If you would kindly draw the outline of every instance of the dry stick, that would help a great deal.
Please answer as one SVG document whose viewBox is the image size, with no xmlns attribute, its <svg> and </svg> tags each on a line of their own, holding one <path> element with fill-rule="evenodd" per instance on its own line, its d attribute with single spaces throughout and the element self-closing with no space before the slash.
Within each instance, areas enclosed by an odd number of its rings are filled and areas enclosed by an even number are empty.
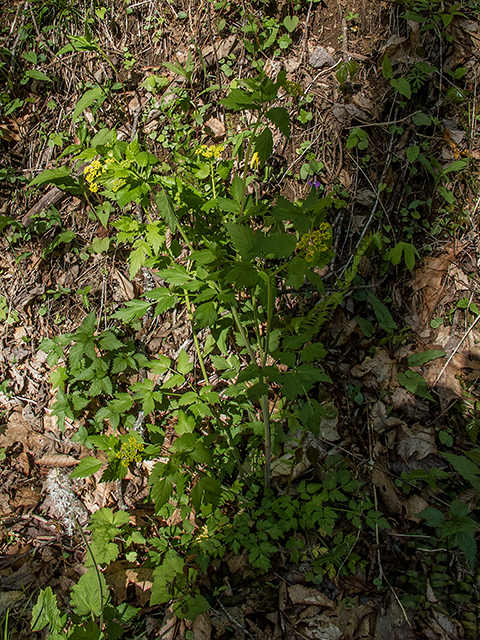
<svg viewBox="0 0 480 640">
<path fill-rule="evenodd" d="M 307 47 L 308 42 L 307 39 L 309 23 L 313 1 L 314 0 L 310 0 L 310 2 L 307 14 L 304 30 L 301 44 L 302 50 L 300 61 L 303 61 Z"/>
<path fill-rule="evenodd" d="M 372 208 L 371 214 L 357 242 L 356 247 L 358 248 L 362 241 L 365 235 L 376 212 L 377 207 L 379 203 L 380 195 L 381 191 L 377 191 L 376 198 L 374 204 Z M 392 133 L 389 146 L 387 157 L 382 173 L 379 184 L 383 183 L 386 173 L 386 172 L 391 160 L 392 150 L 394 134 Z M 340 272 L 339 277 L 343 275 L 354 257 L 352 253 L 349 259 Z"/>
<path fill-rule="evenodd" d="M 24 5 L 24 9 L 21 24 L 18 33 L 13 45 L 11 54 L 10 73 L 13 72 L 15 64 L 15 52 L 20 39 L 21 34 L 25 21 L 26 17 L 25 15 L 27 10 L 29 6 L 28 0 Z M 14 19 L 16 20 L 17 15 Z"/>
<path fill-rule="evenodd" d="M 435 387 L 441 377 L 450 363 L 453 358 L 456 354 L 463 343 L 472 331 L 475 326 L 480 319 L 480 315 L 476 317 L 476 318 L 470 327 L 462 338 L 457 346 L 447 360 L 445 364 L 441 370 L 432 386 Z"/>
</svg>

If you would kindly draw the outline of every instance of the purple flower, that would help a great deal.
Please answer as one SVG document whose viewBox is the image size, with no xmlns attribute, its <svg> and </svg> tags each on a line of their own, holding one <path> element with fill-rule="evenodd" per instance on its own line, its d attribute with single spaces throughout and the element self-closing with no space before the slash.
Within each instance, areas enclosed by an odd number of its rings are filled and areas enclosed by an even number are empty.
<svg viewBox="0 0 480 640">
<path fill-rule="evenodd" d="M 314 180 L 314 181 L 311 180 L 306 183 L 310 186 L 312 186 L 312 184 L 315 188 L 319 188 L 321 185 L 321 184 L 318 180 Z"/>
</svg>

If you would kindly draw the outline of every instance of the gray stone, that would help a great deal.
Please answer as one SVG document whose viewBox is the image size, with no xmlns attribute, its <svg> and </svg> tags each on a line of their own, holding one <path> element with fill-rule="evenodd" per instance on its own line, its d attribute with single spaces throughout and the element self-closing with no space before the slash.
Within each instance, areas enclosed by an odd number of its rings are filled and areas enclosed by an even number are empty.
<svg viewBox="0 0 480 640">
<path fill-rule="evenodd" d="M 336 63 L 335 59 L 327 52 L 325 48 L 318 46 L 313 52 L 310 58 L 309 63 L 313 68 L 318 69 L 324 66 L 334 66 Z"/>
</svg>

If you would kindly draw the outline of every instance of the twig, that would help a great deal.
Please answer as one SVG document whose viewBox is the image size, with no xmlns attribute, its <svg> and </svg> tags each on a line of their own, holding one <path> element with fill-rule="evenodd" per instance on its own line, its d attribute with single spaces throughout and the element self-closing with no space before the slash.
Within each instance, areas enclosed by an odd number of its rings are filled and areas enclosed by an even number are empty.
<svg viewBox="0 0 480 640">
<path fill-rule="evenodd" d="M 447 360 L 444 366 L 443 366 L 434 383 L 432 386 L 435 387 L 438 382 L 448 366 L 453 358 L 456 354 L 463 343 L 469 335 L 477 323 L 480 319 L 480 315 L 476 317 L 476 318 L 462 338 Z"/>
</svg>

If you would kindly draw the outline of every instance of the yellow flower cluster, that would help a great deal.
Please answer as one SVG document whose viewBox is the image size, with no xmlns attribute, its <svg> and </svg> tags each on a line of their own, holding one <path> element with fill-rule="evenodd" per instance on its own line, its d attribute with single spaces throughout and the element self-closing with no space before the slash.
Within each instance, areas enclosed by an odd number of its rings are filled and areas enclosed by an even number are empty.
<svg viewBox="0 0 480 640">
<path fill-rule="evenodd" d="M 115 180 L 112 186 L 112 190 L 113 192 L 117 192 L 120 188 L 126 184 L 126 180 L 122 178 L 120 178 Z"/>
<path fill-rule="evenodd" d="M 84 170 L 85 179 L 89 186 L 89 190 L 94 193 L 97 193 L 100 189 L 100 185 L 94 180 L 101 174 L 106 173 L 109 164 L 116 162 L 113 158 L 107 158 L 103 163 L 99 160 L 93 160 Z"/>
<path fill-rule="evenodd" d="M 123 466 L 128 467 L 130 463 L 134 461 L 141 462 L 141 457 L 140 452 L 144 450 L 144 444 L 138 441 L 132 436 L 130 436 L 127 443 L 123 443 L 119 452 L 117 452 L 116 457 L 120 459 Z"/>
<path fill-rule="evenodd" d="M 195 153 L 209 159 L 215 158 L 216 159 L 220 159 L 221 155 L 225 148 L 224 145 L 213 145 L 209 146 L 205 145 L 202 145 L 196 149 Z"/>
<path fill-rule="evenodd" d="M 330 226 L 326 221 L 320 224 L 318 229 L 309 233 L 304 234 L 301 238 L 296 248 L 301 251 L 305 251 L 305 259 L 309 262 L 313 261 L 317 253 L 321 253 L 327 251 L 331 235 Z"/>
</svg>

